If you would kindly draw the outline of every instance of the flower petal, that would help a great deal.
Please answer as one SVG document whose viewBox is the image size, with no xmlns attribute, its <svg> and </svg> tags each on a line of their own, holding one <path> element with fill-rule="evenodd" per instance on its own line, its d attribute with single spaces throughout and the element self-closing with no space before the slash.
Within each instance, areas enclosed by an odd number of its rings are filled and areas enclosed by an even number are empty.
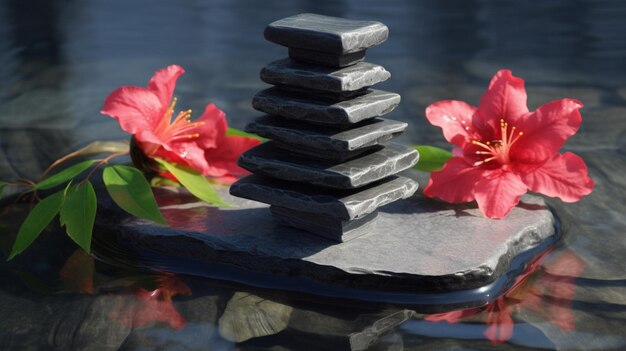
<svg viewBox="0 0 626 351">
<path fill-rule="evenodd" d="M 480 209 L 486 217 L 497 219 L 504 218 L 519 201 L 522 195 L 526 193 L 527 187 L 517 174 L 509 171 L 500 170 L 496 170 L 487 177 L 479 181 L 475 185 L 475 194 L 476 200 Z"/>
<path fill-rule="evenodd" d="M 528 112 L 527 103 L 527 96 L 523 79 L 513 76 L 511 71 L 507 69 L 502 69 L 497 72 L 492 79 L 486 92 L 480 100 L 479 112 L 483 119 L 494 131 L 499 129 L 500 119 L 503 119 L 511 124 L 515 124 L 520 117 Z"/>
<path fill-rule="evenodd" d="M 196 141 L 200 146 L 205 149 L 218 147 L 224 136 L 228 128 L 224 112 L 211 103 L 206 106 L 203 114 L 195 121 L 205 123 L 197 129 L 200 136 Z"/>
<path fill-rule="evenodd" d="M 208 165 L 208 169 L 203 174 L 206 176 L 221 177 L 227 175 L 239 176 L 250 173 L 237 165 L 237 160 L 242 153 L 255 146 L 261 142 L 253 138 L 238 136 L 225 136 L 217 148 L 206 150 L 205 155 Z"/>
<path fill-rule="evenodd" d="M 156 125 L 163 116 L 165 109 L 154 92 L 144 88 L 132 86 L 124 86 L 113 91 L 105 100 L 101 113 L 108 115 L 118 120 L 122 129 L 131 134 L 135 134 L 140 131 L 149 130 L 153 130 Z"/>
<path fill-rule="evenodd" d="M 540 162 L 548 159 L 554 156 L 563 145 L 568 138 L 576 133 L 582 122 L 581 116 L 578 110 L 583 106 L 580 101 L 572 99 L 561 99 L 540 106 L 537 110 L 522 117 L 516 125 L 519 131 L 524 133 L 511 150 L 511 156 L 514 160 L 524 162 Z"/>
<path fill-rule="evenodd" d="M 456 203 L 469 202 L 474 200 L 474 186 L 482 177 L 484 171 L 479 167 L 475 167 L 469 164 L 462 157 L 454 157 L 448 160 L 440 171 L 432 172 L 428 183 L 423 192 L 426 197 L 436 197 L 450 203 Z"/>
<path fill-rule="evenodd" d="M 588 195 L 593 190 L 594 184 L 593 180 L 589 177 L 587 168 L 582 158 L 575 154 L 568 152 L 562 154 L 558 154 L 541 166 L 521 174 L 522 179 L 532 191 L 552 197 L 558 197 L 565 202 L 574 202 L 580 200 L 581 196 Z"/>
<path fill-rule="evenodd" d="M 493 343 L 497 344 L 505 342 L 513 336 L 514 322 L 510 315 L 509 308 L 503 298 L 498 298 L 487 308 L 486 315 L 487 313 L 486 321 L 488 326 L 484 333 L 485 337 Z"/>
<path fill-rule="evenodd" d="M 423 320 L 431 322 L 436 322 L 445 321 L 451 324 L 453 323 L 457 323 L 465 319 L 475 315 L 482 311 L 482 308 L 474 308 L 440 313 L 432 314 L 425 316 Z"/>
<path fill-rule="evenodd" d="M 470 140 L 475 139 L 480 139 L 480 137 L 472 127 L 472 121 L 477 109 L 462 101 L 450 100 L 443 100 L 432 104 L 427 107 L 425 113 L 427 118 L 431 124 L 442 128 L 443 134 L 447 141 L 463 149 Z"/>
<path fill-rule="evenodd" d="M 177 65 L 171 65 L 167 67 L 157 70 L 149 82 L 147 87 L 156 95 L 163 106 L 168 107 L 171 102 L 178 77 L 184 73 L 184 69 Z"/>
<path fill-rule="evenodd" d="M 158 157 L 170 162 L 186 165 L 204 174 L 210 168 L 205 158 L 205 150 L 201 148 L 194 142 L 178 142 L 176 143 L 170 143 L 168 149 L 162 147 L 154 152 L 154 157 Z"/>
</svg>

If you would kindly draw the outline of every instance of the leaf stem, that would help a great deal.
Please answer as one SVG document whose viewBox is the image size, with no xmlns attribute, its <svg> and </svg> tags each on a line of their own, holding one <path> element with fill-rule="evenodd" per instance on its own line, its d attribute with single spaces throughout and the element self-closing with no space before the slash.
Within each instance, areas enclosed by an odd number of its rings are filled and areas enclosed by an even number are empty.
<svg viewBox="0 0 626 351">
<path fill-rule="evenodd" d="M 114 147 L 115 145 L 108 148 L 108 150 L 98 150 L 101 152 L 93 152 L 94 144 L 98 143 L 98 145 L 104 144 L 102 142 L 94 142 L 82 148 L 68 154 L 62 157 L 55 161 L 46 169 L 37 182 L 41 182 L 52 170 L 60 164 L 74 157 L 82 155 L 87 152 L 92 153 L 105 153 L 110 152 L 116 152 L 112 150 L 119 150 L 119 147 Z M 115 155 L 119 155 L 121 153 L 115 153 Z M 126 150 L 125 154 L 129 153 Z"/>
<path fill-rule="evenodd" d="M 127 150 L 126 152 L 122 152 L 113 154 L 108 156 L 105 158 L 98 160 L 98 164 L 92 168 L 92 169 L 81 183 L 86 183 L 95 172 L 98 168 L 106 164 L 111 160 L 118 157 L 128 155 L 129 153 Z"/>
</svg>

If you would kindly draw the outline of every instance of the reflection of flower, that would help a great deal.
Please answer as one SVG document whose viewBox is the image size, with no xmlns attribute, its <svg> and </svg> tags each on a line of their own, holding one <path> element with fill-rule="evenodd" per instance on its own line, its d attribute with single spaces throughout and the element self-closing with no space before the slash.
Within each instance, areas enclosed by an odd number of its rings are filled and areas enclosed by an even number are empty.
<svg viewBox="0 0 626 351">
<path fill-rule="evenodd" d="M 513 76 L 509 70 L 499 70 L 493 78 L 477 109 L 461 101 L 439 101 L 427 107 L 425 116 L 434 125 L 441 127 L 445 138 L 460 149 L 455 151 L 456 156 L 450 159 L 440 171 L 432 173 L 431 178 L 424 191 L 425 196 L 440 198 L 447 202 L 456 203 L 476 200 L 481 211 L 489 218 L 503 218 L 518 203 L 521 196 L 528 190 L 559 198 L 566 202 L 573 202 L 590 193 L 593 188 L 593 181 L 588 177 L 586 163 L 578 156 L 569 152 L 562 154 L 557 153 L 567 139 L 577 132 L 582 120 L 579 111 L 582 105 L 579 101 L 571 99 L 558 100 L 543 105 L 533 112 L 529 112 L 525 102 L 527 98 L 523 80 Z"/>
<path fill-rule="evenodd" d="M 514 322 L 511 316 L 513 312 L 532 311 L 539 314 L 561 328 L 568 331 L 574 329 L 574 317 L 571 310 L 571 306 L 575 293 L 574 279 L 582 273 L 583 263 L 576 255 L 569 251 L 565 251 L 554 260 L 544 265 L 543 270 L 537 271 L 539 264 L 542 260 L 538 259 L 528 266 L 526 271 L 518 277 L 509 291 L 484 307 L 428 315 L 425 320 L 433 322 L 445 321 L 449 323 L 456 323 L 485 311 L 484 317 L 487 327 L 484 334 L 492 343 L 502 343 L 511 338 L 513 334 Z"/>
<path fill-rule="evenodd" d="M 165 323 L 175 329 L 179 329 L 185 326 L 186 322 L 185 318 L 174 308 L 171 298 L 179 294 L 187 296 L 191 294 L 191 289 L 174 275 L 170 274 L 164 274 L 156 280 L 158 286 L 155 290 L 149 291 L 140 287 L 132 289 L 135 299 L 132 312 L 128 310 L 125 306 L 117 306 L 113 308 L 110 314 L 111 318 L 126 326 L 135 328 L 140 327 L 154 323 Z"/>
<path fill-rule="evenodd" d="M 239 136 L 226 136 L 227 125 L 224 112 L 211 104 L 207 105 L 203 114 L 195 121 L 191 121 L 191 110 L 180 111 L 172 121 L 175 111 L 176 99 L 173 94 L 177 79 L 184 71 L 180 66 L 172 65 L 157 71 L 148 84 L 147 88 L 132 86 L 124 86 L 112 92 L 107 98 L 101 112 L 117 119 L 123 130 L 133 135 L 138 147 L 150 158 L 161 158 L 167 161 L 189 166 L 199 171 L 205 176 L 220 177 L 237 176 L 247 173 L 235 164 L 238 157 L 242 152 L 259 143 L 256 139 Z"/>
<path fill-rule="evenodd" d="M 93 294 L 95 290 L 94 287 L 94 259 L 84 251 L 79 249 L 74 252 L 66 261 L 59 274 L 61 278 L 69 289 L 75 292 L 89 294 Z"/>
</svg>

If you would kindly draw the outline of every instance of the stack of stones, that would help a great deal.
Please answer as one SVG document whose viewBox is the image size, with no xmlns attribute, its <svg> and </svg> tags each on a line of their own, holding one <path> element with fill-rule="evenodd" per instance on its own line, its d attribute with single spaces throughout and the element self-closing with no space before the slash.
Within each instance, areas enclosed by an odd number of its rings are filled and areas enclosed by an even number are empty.
<svg viewBox="0 0 626 351">
<path fill-rule="evenodd" d="M 241 155 L 239 165 L 253 173 L 233 184 L 230 189 L 232 195 L 270 204 L 271 213 L 279 223 L 299 228 L 335 241 L 344 242 L 369 232 L 375 223 L 379 207 L 394 201 L 411 196 L 417 190 L 417 182 L 395 174 L 413 166 L 418 160 L 418 153 L 413 149 L 398 144 L 385 142 L 403 133 L 406 123 L 378 117 L 390 112 L 401 102 L 398 94 L 369 88 L 373 85 L 388 79 L 391 74 L 381 66 L 363 61 L 366 49 L 384 42 L 388 35 L 388 28 L 380 22 L 350 20 L 311 14 L 300 14 L 271 23 L 265 30 L 265 39 L 289 48 L 289 58 L 272 62 L 262 69 L 260 76 L 263 81 L 275 86 L 257 93 L 253 100 L 253 108 L 267 114 L 246 125 L 246 131 L 271 139 Z"/>
</svg>

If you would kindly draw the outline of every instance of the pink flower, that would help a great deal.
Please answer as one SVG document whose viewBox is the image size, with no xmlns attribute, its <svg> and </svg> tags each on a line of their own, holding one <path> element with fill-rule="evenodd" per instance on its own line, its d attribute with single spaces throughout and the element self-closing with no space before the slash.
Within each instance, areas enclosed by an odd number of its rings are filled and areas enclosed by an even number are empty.
<svg viewBox="0 0 626 351">
<path fill-rule="evenodd" d="M 207 105 L 203 114 L 195 121 L 191 121 L 191 110 L 179 111 L 173 120 L 177 100 L 173 95 L 177 79 L 184 71 L 179 65 L 171 65 L 157 71 L 149 82 L 147 88 L 132 86 L 124 86 L 112 92 L 106 99 L 101 113 L 108 115 L 118 120 L 122 129 L 133 135 L 138 146 L 148 158 L 161 158 L 167 161 L 186 165 L 197 170 L 206 176 L 219 177 L 229 177 L 242 175 L 247 172 L 236 165 L 236 160 L 241 153 L 260 142 L 256 139 L 238 136 L 225 136 L 228 128 L 224 112 L 211 104 Z"/>
<path fill-rule="evenodd" d="M 592 191 L 594 184 L 592 179 L 588 177 L 587 167 L 581 157 L 569 152 L 560 155 L 559 150 L 568 138 L 576 133 L 582 121 L 579 111 L 583 103 L 573 99 L 562 99 L 542 105 L 535 111 L 529 113 L 526 103 L 527 98 L 523 79 L 513 76 L 510 70 L 499 70 L 492 79 L 486 93 L 481 99 L 478 109 L 462 101 L 444 100 L 427 106 L 426 115 L 431 124 L 441 127 L 445 138 L 459 149 L 440 171 L 433 172 L 424 192 L 427 197 L 437 197 L 447 202 L 454 203 L 468 202 L 476 200 L 481 211 L 489 218 L 504 218 L 519 201 L 520 197 L 529 190 L 549 196 L 561 198 L 564 202 L 575 202 Z"/>
</svg>

